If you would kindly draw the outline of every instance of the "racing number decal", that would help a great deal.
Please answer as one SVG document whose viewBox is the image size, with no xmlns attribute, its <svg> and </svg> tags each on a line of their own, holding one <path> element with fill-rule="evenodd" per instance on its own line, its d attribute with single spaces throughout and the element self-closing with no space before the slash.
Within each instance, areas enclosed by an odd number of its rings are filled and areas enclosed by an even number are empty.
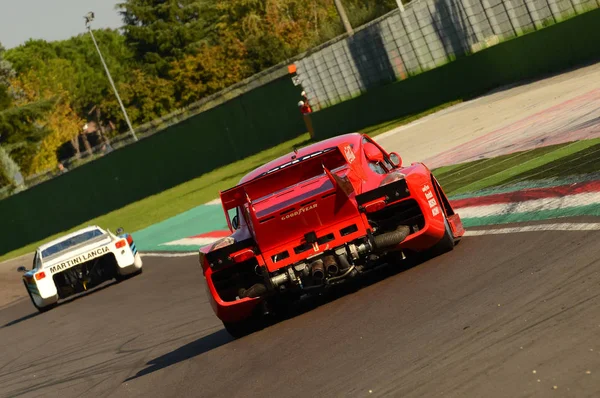
<svg viewBox="0 0 600 398">
<path fill-rule="evenodd" d="M 431 189 L 431 187 L 427 184 L 423 186 L 422 190 L 425 196 L 425 197 L 428 201 L 433 216 L 436 216 L 440 214 L 440 209 L 436 200 L 434 197 L 434 193 Z"/>
</svg>

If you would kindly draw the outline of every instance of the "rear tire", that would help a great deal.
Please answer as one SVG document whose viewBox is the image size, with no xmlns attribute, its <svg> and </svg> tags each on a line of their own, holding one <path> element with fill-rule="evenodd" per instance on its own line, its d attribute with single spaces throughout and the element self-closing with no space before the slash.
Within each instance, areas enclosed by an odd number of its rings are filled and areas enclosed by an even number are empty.
<svg viewBox="0 0 600 398">
<path fill-rule="evenodd" d="M 117 273 L 115 277 L 116 281 L 119 282 L 119 283 L 134 277 L 139 275 L 142 274 L 143 270 L 143 268 L 140 268 L 139 270 L 131 274 L 127 275 L 121 275 Z"/>
<path fill-rule="evenodd" d="M 258 318 L 253 317 L 237 322 L 222 322 L 226 330 L 233 338 L 238 339 L 246 336 L 258 331 L 260 327 Z"/>
<path fill-rule="evenodd" d="M 455 243 L 451 228 L 446 218 L 444 218 L 445 231 L 444 235 L 440 241 L 429 250 L 429 252 L 433 257 L 438 256 L 453 250 L 455 245 Z"/>
<path fill-rule="evenodd" d="M 43 313 L 49 311 L 57 306 L 59 304 L 55 303 L 51 304 L 47 306 L 41 307 L 37 305 L 34 298 L 32 294 L 27 287 L 27 285 L 23 282 L 28 293 L 31 301 L 34 307 L 41 313 Z"/>
</svg>

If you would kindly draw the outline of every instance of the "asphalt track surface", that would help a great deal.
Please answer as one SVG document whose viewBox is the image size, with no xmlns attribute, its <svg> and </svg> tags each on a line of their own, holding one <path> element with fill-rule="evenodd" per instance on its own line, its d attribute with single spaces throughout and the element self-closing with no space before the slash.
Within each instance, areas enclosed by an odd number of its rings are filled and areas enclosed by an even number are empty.
<svg viewBox="0 0 600 398">
<path fill-rule="evenodd" d="M 369 277 L 361 288 L 301 304 L 291 316 L 245 338 L 234 340 L 229 337 L 207 303 L 202 276 L 196 257 L 164 258 L 146 257 L 144 274 L 120 284 L 111 284 L 67 302 L 48 313 L 37 314 L 28 300 L 0 310 L 0 396 L 123 397 L 135 396 L 168 397 L 377 397 L 508 397 L 535 396 L 600 397 L 600 232 L 556 232 L 550 231 L 466 237 L 452 252 L 406 270 L 401 267 Z"/>
</svg>

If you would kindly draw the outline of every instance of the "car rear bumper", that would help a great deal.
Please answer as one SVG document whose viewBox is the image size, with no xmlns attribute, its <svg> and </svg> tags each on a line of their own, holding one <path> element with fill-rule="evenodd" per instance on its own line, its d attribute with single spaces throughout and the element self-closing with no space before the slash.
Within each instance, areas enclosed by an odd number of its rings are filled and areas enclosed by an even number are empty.
<svg viewBox="0 0 600 398">
<path fill-rule="evenodd" d="M 117 270 L 118 274 L 123 276 L 132 274 L 140 270 L 143 264 L 139 253 L 132 256 L 133 260 L 132 262 L 128 262 L 122 261 L 121 262 L 117 261 Z M 126 259 L 131 261 L 131 258 Z"/>
<path fill-rule="evenodd" d="M 262 302 L 263 298 L 245 298 L 231 302 L 223 301 L 219 295 L 214 285 L 211 277 L 206 277 L 206 289 L 209 300 L 216 316 L 223 322 L 237 322 L 245 319 L 251 317 L 257 308 Z"/>
</svg>

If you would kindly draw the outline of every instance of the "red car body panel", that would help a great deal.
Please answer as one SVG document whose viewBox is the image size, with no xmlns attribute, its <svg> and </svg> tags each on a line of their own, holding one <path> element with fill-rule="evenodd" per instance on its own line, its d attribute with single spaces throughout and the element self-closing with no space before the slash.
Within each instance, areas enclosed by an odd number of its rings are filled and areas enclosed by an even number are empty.
<svg viewBox="0 0 600 398">
<path fill-rule="evenodd" d="M 207 283 L 208 295 L 215 313 L 223 322 L 238 322 L 250 316 L 263 298 L 233 298 L 236 294 L 217 284 L 227 284 L 218 278 L 251 259 L 256 267 L 264 267 L 271 276 L 328 251 L 369 235 L 374 229 L 372 214 L 382 214 L 385 222 L 385 209 L 393 209 L 393 215 L 401 214 L 415 229 L 393 250 L 425 251 L 436 245 L 445 236 L 447 223 L 455 240 L 463 237 L 464 231 L 459 215 L 454 212 L 445 194 L 427 167 L 419 162 L 406 167 L 392 167 L 384 173 L 370 161 L 379 149 L 389 165 L 390 154 L 364 134 L 347 134 L 313 144 L 268 163 L 245 176 L 237 186 L 220 194 L 228 224 L 232 232 L 231 236 L 200 250 L 200 261 Z M 238 209 L 238 230 L 233 228 L 229 212 Z M 318 239 L 309 242 L 307 237 L 312 234 Z"/>
</svg>

